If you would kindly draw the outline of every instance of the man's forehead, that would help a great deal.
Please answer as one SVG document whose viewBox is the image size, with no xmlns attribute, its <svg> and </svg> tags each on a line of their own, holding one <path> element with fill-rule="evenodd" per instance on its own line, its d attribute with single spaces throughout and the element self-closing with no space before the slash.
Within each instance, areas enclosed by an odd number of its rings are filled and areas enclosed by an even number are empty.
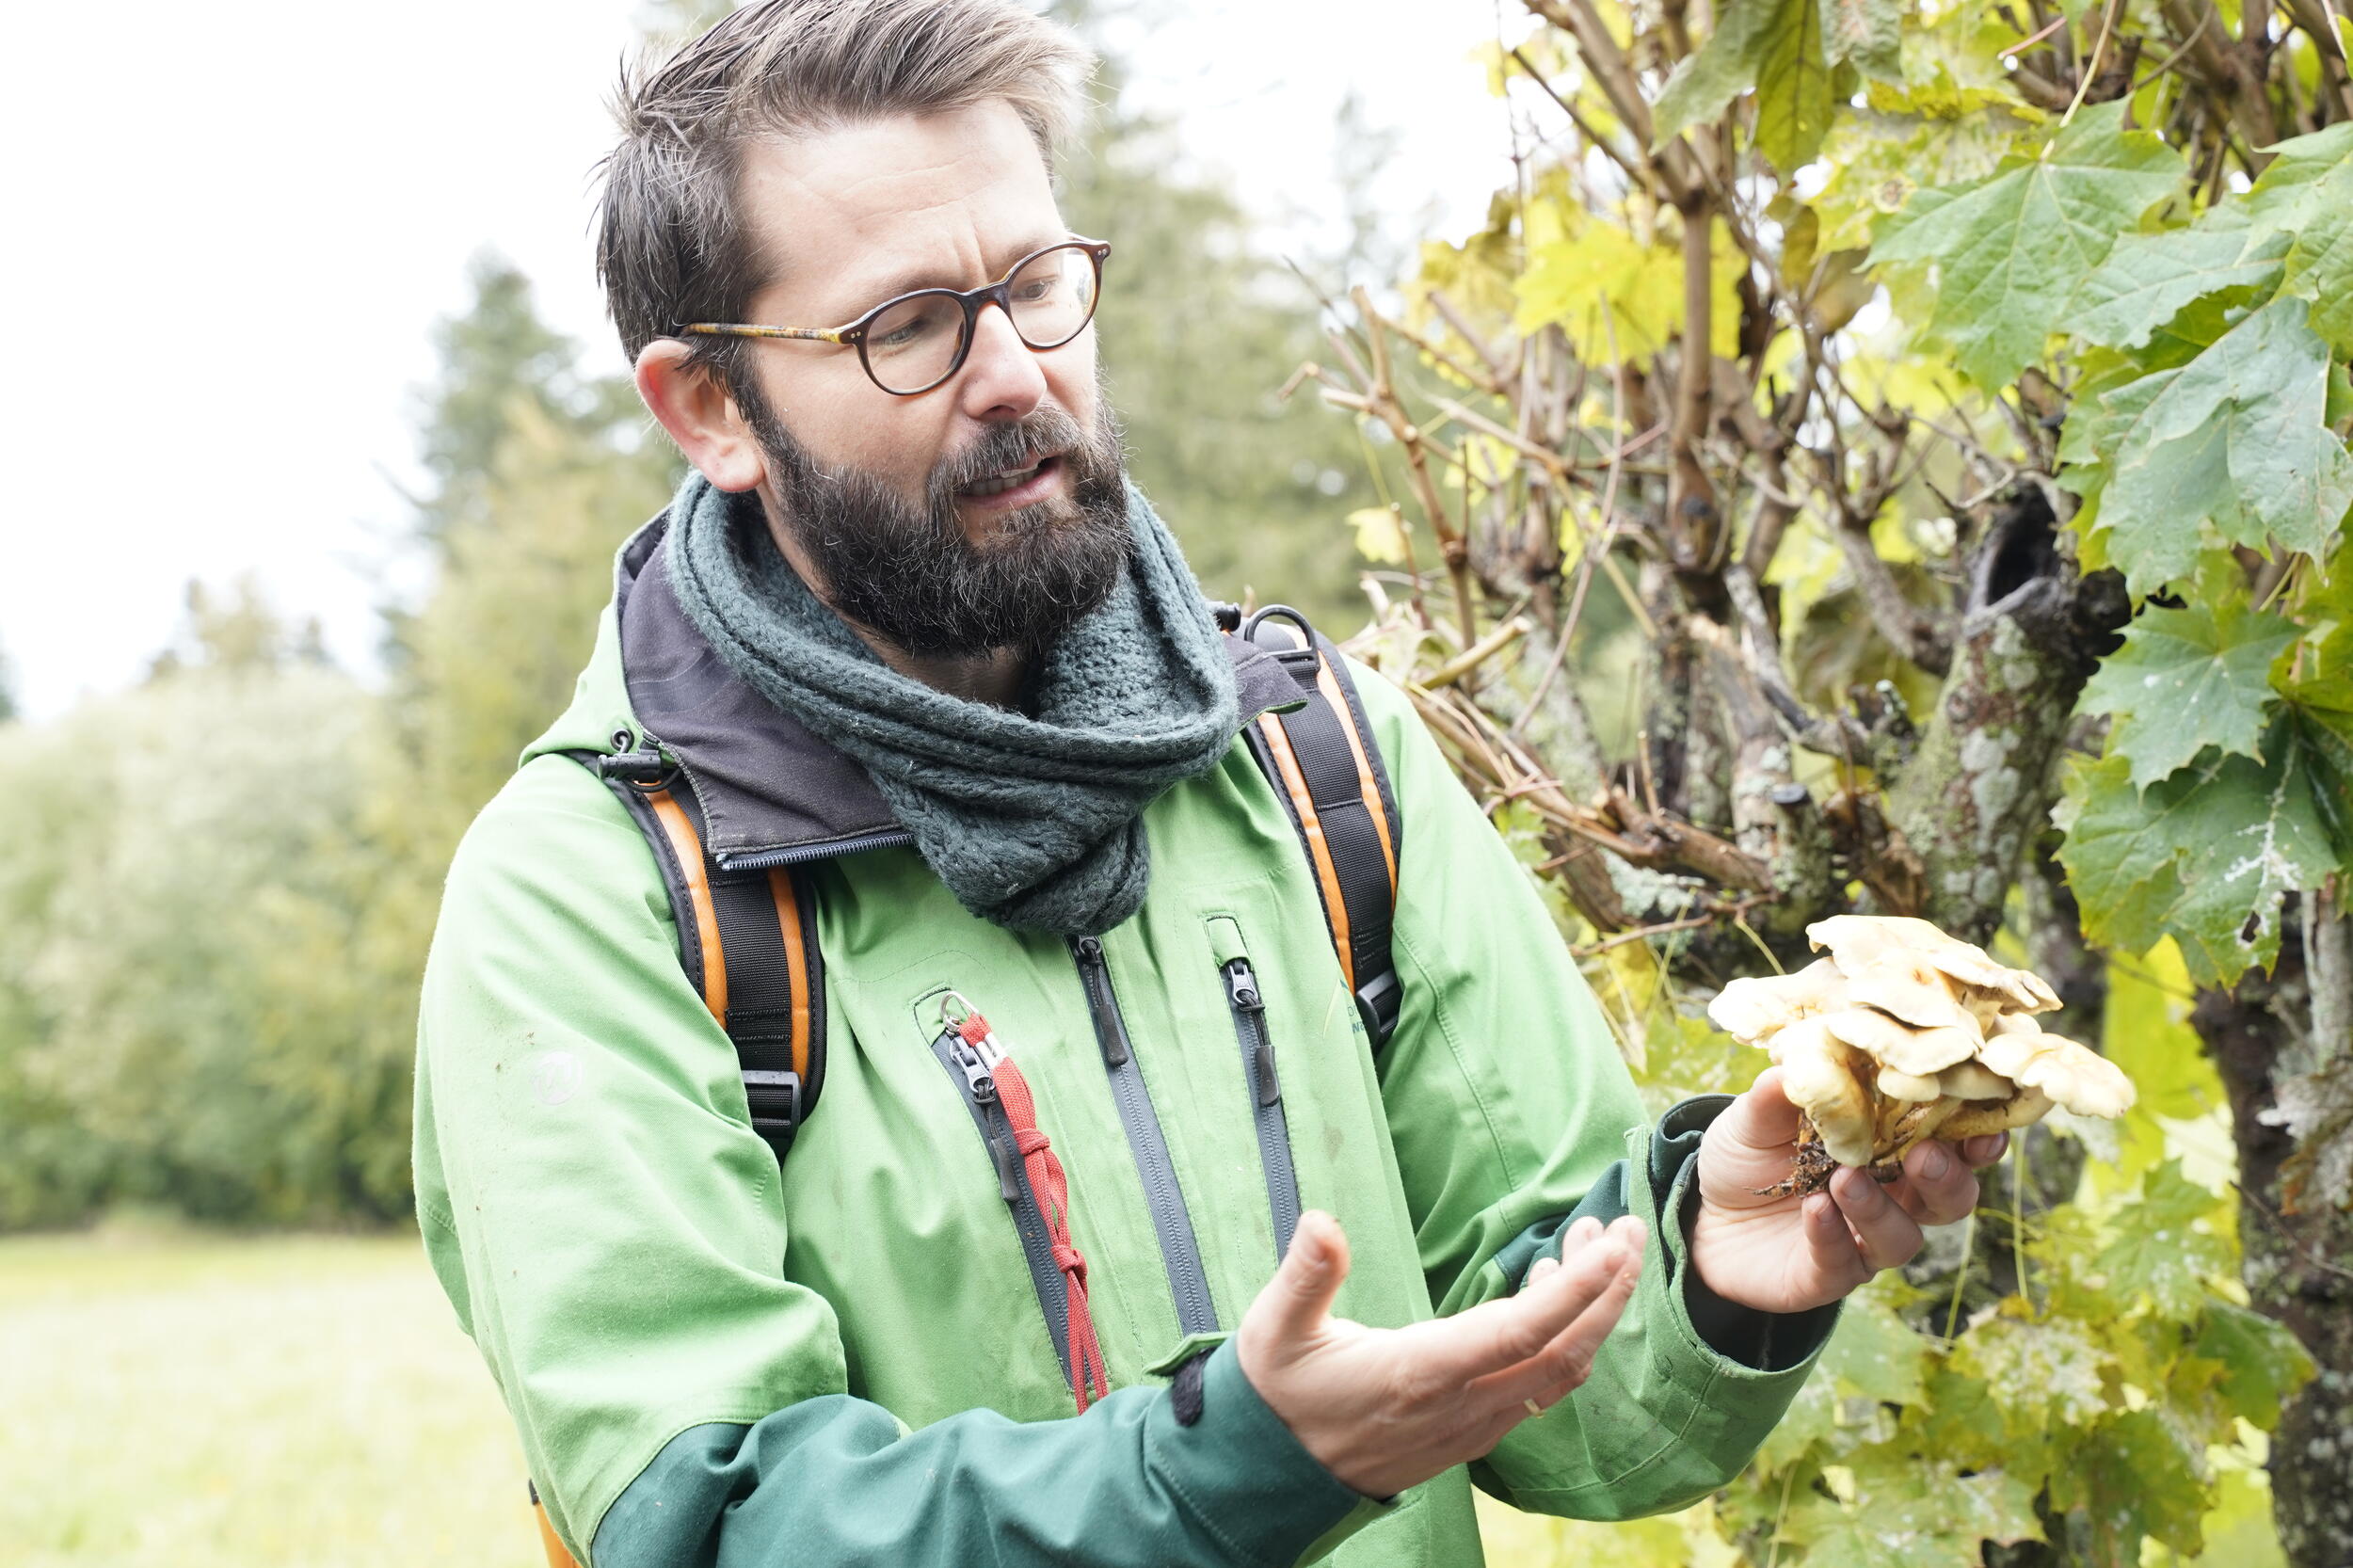
<svg viewBox="0 0 2353 1568">
<path fill-rule="evenodd" d="M 764 293 L 801 313 L 834 314 L 792 325 L 834 325 L 894 294 L 929 286 L 970 287 L 996 276 L 1026 251 L 1066 237 L 1037 146 L 1009 104 L 993 101 L 926 117 L 897 116 L 753 145 L 743 163 L 737 197 L 753 235 L 769 255 L 781 258 Z"/>
</svg>

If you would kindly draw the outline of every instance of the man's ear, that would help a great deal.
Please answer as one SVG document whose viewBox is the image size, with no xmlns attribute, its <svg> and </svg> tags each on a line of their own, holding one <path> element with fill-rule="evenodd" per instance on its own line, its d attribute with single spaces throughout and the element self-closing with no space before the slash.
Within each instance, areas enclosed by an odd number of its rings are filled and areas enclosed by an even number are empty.
<svg viewBox="0 0 2353 1568">
<path fill-rule="evenodd" d="M 655 339 L 641 351 L 634 365 L 634 382 L 644 402 L 693 467 L 722 491 L 740 492 L 755 488 L 765 477 L 765 456 L 734 399 L 707 366 L 689 364 L 690 348 L 676 339 Z"/>
</svg>

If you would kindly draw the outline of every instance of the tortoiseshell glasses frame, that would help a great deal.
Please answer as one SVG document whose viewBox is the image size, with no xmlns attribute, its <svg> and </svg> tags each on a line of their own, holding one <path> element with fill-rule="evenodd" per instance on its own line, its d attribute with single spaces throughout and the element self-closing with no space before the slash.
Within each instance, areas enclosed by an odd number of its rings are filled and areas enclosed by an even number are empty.
<svg viewBox="0 0 2353 1568">
<path fill-rule="evenodd" d="M 983 306 L 998 304 L 1026 347 L 1040 352 L 1062 346 L 1076 338 L 1091 321 L 1099 298 L 1102 267 L 1112 249 L 1109 242 L 1074 236 L 1023 256 L 997 281 L 974 290 L 923 289 L 891 297 L 844 326 L 824 328 L 723 323 L 694 323 L 678 328 L 680 335 L 811 341 L 856 347 L 868 376 L 879 389 L 894 396 L 919 396 L 952 378 L 967 360 Z M 1014 296 L 1015 280 L 1037 262 L 1061 250 L 1083 255 L 1089 263 L 1086 297 L 1077 322 L 1049 341 L 1033 341 L 1023 327 L 1023 313 L 1016 306 L 1032 312 L 1041 301 Z M 893 386 L 887 371 L 876 367 L 878 352 L 889 362 L 889 344 L 876 343 L 897 331 L 918 329 L 929 321 L 944 324 L 944 317 L 925 317 L 924 307 L 934 304 L 943 311 L 952 302 L 959 311 L 958 335 L 946 367 L 932 376 L 927 368 L 900 379 L 920 379 L 920 385 Z M 877 335 L 876 327 L 888 317 L 888 330 Z"/>
</svg>

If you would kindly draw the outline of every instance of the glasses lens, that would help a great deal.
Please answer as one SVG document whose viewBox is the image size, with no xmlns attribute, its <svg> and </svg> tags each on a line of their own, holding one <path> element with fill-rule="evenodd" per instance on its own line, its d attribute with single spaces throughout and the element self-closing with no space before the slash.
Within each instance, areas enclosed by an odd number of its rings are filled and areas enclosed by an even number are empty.
<svg viewBox="0 0 2353 1568">
<path fill-rule="evenodd" d="M 1020 337 L 1032 349 L 1048 349 L 1067 342 L 1085 327 L 1095 309 L 1096 289 L 1093 257 L 1082 247 L 1067 246 L 1051 248 L 1028 261 L 1010 281 L 1011 318 Z"/>
<path fill-rule="evenodd" d="M 909 392 L 923 390 L 944 377 L 956 358 L 967 317 L 957 297 L 944 292 L 913 295 L 891 305 L 869 324 L 864 343 L 865 359 L 872 376 L 888 392 Z"/>
</svg>

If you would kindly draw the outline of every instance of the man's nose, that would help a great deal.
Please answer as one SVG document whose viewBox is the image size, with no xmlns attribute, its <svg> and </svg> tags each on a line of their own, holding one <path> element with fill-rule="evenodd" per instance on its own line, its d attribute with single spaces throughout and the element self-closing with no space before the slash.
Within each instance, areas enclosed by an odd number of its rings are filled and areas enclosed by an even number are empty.
<svg viewBox="0 0 2353 1568">
<path fill-rule="evenodd" d="M 1044 399 L 1048 389 L 1045 373 L 1036 354 L 1022 342 L 1003 309 L 988 304 L 979 311 L 974 326 L 974 335 L 959 382 L 959 398 L 965 412 L 976 419 L 1023 418 Z"/>
</svg>

